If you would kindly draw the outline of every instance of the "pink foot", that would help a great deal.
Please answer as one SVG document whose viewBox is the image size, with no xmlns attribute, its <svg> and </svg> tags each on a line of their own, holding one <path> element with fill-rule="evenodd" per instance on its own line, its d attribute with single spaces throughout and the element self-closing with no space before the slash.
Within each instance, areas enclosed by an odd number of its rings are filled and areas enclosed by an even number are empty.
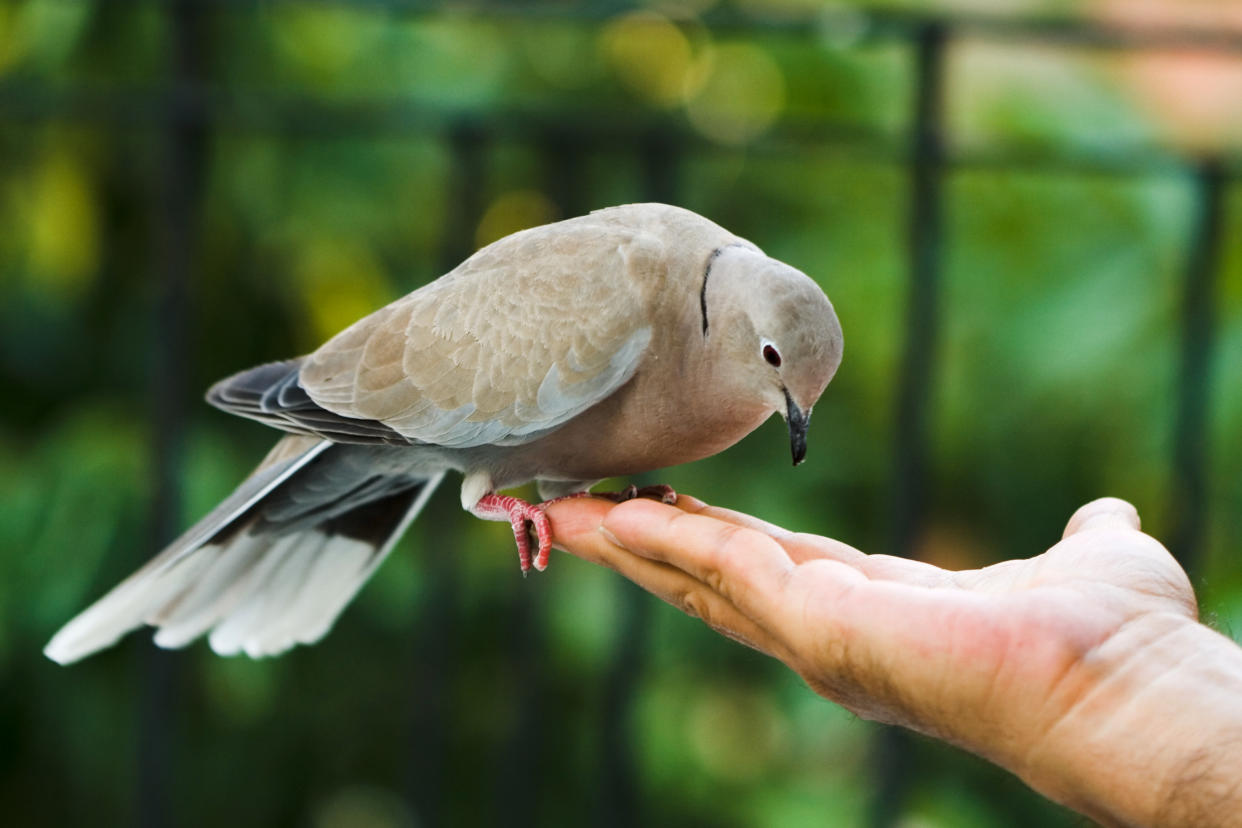
<svg viewBox="0 0 1242 828">
<path fill-rule="evenodd" d="M 508 521 L 511 525 L 517 547 L 522 575 L 526 576 L 532 568 L 543 572 L 548 566 L 552 542 L 551 525 L 543 510 L 551 504 L 580 497 L 591 496 L 599 497 L 620 503 L 639 497 L 650 497 L 671 505 L 677 502 L 677 493 L 667 485 L 646 486 L 641 488 L 630 485 L 621 491 L 600 493 L 580 492 L 556 498 L 534 505 L 515 497 L 490 493 L 481 498 L 470 511 L 478 517 L 487 520 Z M 538 545 L 532 557 L 528 524 L 534 528 Z"/>
<path fill-rule="evenodd" d="M 489 493 L 478 501 L 471 511 L 478 517 L 490 520 L 506 520 L 511 524 L 518 552 L 522 576 L 526 576 L 532 568 L 538 571 L 544 571 L 548 564 L 551 547 L 551 528 L 548 519 L 541 508 L 515 497 Z M 538 543 L 538 548 L 532 558 L 530 540 L 527 530 L 527 523 L 533 525 Z"/>
</svg>

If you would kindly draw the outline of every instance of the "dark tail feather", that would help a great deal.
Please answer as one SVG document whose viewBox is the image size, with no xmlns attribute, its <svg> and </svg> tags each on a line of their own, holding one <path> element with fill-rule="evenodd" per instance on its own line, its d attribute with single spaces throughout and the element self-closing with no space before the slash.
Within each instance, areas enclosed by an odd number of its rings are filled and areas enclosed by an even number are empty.
<svg viewBox="0 0 1242 828">
<path fill-rule="evenodd" d="M 166 550 L 62 628 L 44 650 L 48 657 L 64 665 L 111 645 L 127 632 L 146 623 L 158 628 L 154 639 L 161 647 L 180 647 L 209 632 L 212 649 L 221 654 L 275 655 L 299 643 L 312 643 L 322 638 L 425 503 L 444 475 L 394 478 L 379 487 L 371 477 L 363 488 L 342 479 L 339 497 L 322 479 L 341 467 L 331 455 L 351 448 L 302 437 L 282 439 L 261 467 L 224 502 Z M 307 503 L 307 514 L 321 514 L 323 518 L 271 521 L 268 506 L 287 505 L 291 495 L 307 489 L 325 492 L 322 504 Z"/>
</svg>

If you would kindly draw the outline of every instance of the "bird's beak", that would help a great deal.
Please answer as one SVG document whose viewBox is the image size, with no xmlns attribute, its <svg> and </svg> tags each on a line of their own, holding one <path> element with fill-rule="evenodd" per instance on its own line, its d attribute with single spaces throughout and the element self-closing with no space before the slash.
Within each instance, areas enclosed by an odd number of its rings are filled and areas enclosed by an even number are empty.
<svg viewBox="0 0 1242 828">
<path fill-rule="evenodd" d="M 797 466 L 804 461 L 806 453 L 806 437 L 809 424 L 809 412 L 804 413 L 793 400 L 787 389 L 785 395 L 787 405 L 786 420 L 789 432 L 793 465 Z"/>
</svg>

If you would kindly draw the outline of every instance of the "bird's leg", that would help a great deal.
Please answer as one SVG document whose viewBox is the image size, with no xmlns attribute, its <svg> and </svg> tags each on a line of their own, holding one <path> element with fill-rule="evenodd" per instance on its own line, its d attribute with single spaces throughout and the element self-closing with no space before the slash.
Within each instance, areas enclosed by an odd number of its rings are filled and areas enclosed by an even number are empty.
<svg viewBox="0 0 1242 828">
<path fill-rule="evenodd" d="M 532 568 L 543 572 L 548 563 L 552 542 L 550 523 L 541 508 L 515 497 L 488 493 L 481 498 L 471 510 L 474 515 L 485 520 L 508 521 L 511 525 L 517 547 L 522 575 L 526 576 Z M 533 558 L 527 527 L 528 522 L 534 528 L 538 546 Z"/>
</svg>

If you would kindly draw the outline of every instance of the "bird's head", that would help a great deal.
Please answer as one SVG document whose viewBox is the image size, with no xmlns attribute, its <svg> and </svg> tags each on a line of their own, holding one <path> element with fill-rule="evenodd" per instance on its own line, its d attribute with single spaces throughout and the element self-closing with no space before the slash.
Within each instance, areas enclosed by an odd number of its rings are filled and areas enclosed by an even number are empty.
<svg viewBox="0 0 1242 828">
<path fill-rule="evenodd" d="M 843 333 L 832 305 L 820 287 L 805 274 L 762 253 L 750 243 L 740 241 L 714 250 L 706 274 L 704 297 L 706 337 L 723 339 L 720 345 L 734 371 L 739 393 L 782 415 L 788 424 L 793 462 L 798 465 L 805 457 L 807 431 L 812 408 L 838 369 L 842 357 Z"/>
</svg>

